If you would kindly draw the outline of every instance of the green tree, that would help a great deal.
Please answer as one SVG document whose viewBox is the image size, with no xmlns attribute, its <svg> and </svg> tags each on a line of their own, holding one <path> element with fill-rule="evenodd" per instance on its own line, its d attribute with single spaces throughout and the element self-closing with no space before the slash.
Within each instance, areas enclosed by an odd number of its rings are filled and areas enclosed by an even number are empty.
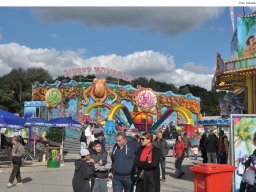
<svg viewBox="0 0 256 192">
<path fill-rule="evenodd" d="M 208 116 L 218 115 L 220 114 L 219 99 L 223 98 L 225 92 L 217 92 L 216 90 L 208 91 L 204 88 L 200 87 L 201 86 L 192 85 L 186 84 L 188 85 L 181 86 L 178 90 L 179 92 L 177 93 L 182 94 L 186 94 L 190 93 L 195 96 L 200 98 L 201 100 L 201 110 L 202 114 L 204 114 Z"/>
<path fill-rule="evenodd" d="M 143 77 L 139 77 L 139 78 L 132 80 L 131 85 L 132 83 L 132 86 L 136 88 L 139 84 L 141 86 L 144 87 L 149 87 L 149 82 L 147 78 Z"/>
<path fill-rule="evenodd" d="M 1 77 L 0 78 L 1 83 L 0 86 L 0 107 L 11 112 L 13 112 L 17 113 L 22 112 L 22 110 L 24 106 L 24 101 L 28 101 L 32 100 L 32 94 L 31 96 L 32 88 L 32 84 L 36 81 L 42 82 L 47 81 L 51 83 L 52 79 L 48 71 L 44 70 L 46 69 L 32 67 L 26 70 L 20 68 L 16 69 L 14 69 L 9 73 Z"/>
<path fill-rule="evenodd" d="M 33 82 L 37 81 L 40 83 L 44 83 L 42 82 L 46 81 L 52 84 L 53 80 L 51 76 L 48 71 L 42 68 L 34 67 L 30 68 L 29 67 L 26 71 L 26 74 L 25 79 L 27 83 L 35 83 Z"/>
</svg>

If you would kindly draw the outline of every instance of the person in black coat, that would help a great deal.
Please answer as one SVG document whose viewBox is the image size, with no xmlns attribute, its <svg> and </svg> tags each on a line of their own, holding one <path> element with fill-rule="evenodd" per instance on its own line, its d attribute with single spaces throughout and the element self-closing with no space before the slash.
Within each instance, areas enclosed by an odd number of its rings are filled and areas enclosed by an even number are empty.
<svg viewBox="0 0 256 192">
<path fill-rule="evenodd" d="M 72 182 L 72 184 L 74 192 L 91 192 L 91 189 L 89 184 L 89 180 L 94 174 L 94 168 L 93 164 L 89 162 L 90 158 L 90 155 L 89 150 L 85 149 L 82 149 L 80 153 L 81 153 L 81 159 L 76 160 L 75 163 L 75 170 Z"/>
<path fill-rule="evenodd" d="M 217 154 L 216 156 L 217 150 L 217 138 L 212 129 L 211 131 L 210 129 L 208 137 L 206 138 L 204 142 L 204 146 L 206 150 L 207 154 L 207 159 L 208 159 L 207 163 L 217 163 Z"/>
<path fill-rule="evenodd" d="M 137 180 L 136 185 L 136 192 L 160 192 L 160 172 L 159 165 L 161 154 L 160 150 L 156 146 L 152 145 L 152 135 L 149 133 L 143 133 L 141 137 L 142 147 L 140 147 L 138 154 L 135 159 L 135 168 L 136 168 L 140 171 L 142 171 L 144 175 L 142 180 Z"/>
<path fill-rule="evenodd" d="M 203 160 L 203 163 L 207 163 L 208 159 L 207 161 L 207 154 L 204 144 L 204 142 L 206 138 L 206 133 L 204 133 L 201 137 L 199 144 L 199 148 L 200 148 Z"/>
</svg>

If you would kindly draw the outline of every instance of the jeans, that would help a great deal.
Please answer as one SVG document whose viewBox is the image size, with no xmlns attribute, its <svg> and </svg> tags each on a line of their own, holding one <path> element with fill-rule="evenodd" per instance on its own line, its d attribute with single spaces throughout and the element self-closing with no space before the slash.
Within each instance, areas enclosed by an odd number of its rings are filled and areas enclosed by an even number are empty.
<svg viewBox="0 0 256 192">
<path fill-rule="evenodd" d="M 218 163 L 221 164 L 227 164 L 227 155 L 226 151 L 219 151 L 218 156 Z"/>
<path fill-rule="evenodd" d="M 160 165 L 162 173 L 162 179 L 165 179 L 165 174 L 166 160 L 165 162 L 166 159 L 165 158 L 161 156 L 160 161 Z"/>
<path fill-rule="evenodd" d="M 217 163 L 217 159 L 216 152 L 210 153 L 207 152 L 207 155 L 208 163 Z"/>
<path fill-rule="evenodd" d="M 9 183 L 13 183 L 16 176 L 17 182 L 18 183 L 22 182 L 21 181 L 20 167 L 21 166 L 17 164 L 13 164 L 13 168 L 9 179 Z"/>
<path fill-rule="evenodd" d="M 182 174 L 183 173 L 184 173 L 181 168 L 182 163 L 184 159 L 184 155 L 180 157 L 176 157 L 175 162 L 175 168 L 177 169 L 178 175 L 178 176 Z"/>
<path fill-rule="evenodd" d="M 197 160 L 198 156 L 198 154 L 194 154 L 194 160 Z"/>
<path fill-rule="evenodd" d="M 108 192 L 107 184 L 108 180 L 107 178 L 103 179 L 96 178 L 92 179 L 92 192 Z"/>
<path fill-rule="evenodd" d="M 114 174 L 112 185 L 114 186 L 112 186 L 113 188 L 113 192 L 123 192 L 124 189 L 124 192 L 130 192 L 131 190 L 132 184 L 131 175 L 127 176 L 121 176 Z"/>
</svg>

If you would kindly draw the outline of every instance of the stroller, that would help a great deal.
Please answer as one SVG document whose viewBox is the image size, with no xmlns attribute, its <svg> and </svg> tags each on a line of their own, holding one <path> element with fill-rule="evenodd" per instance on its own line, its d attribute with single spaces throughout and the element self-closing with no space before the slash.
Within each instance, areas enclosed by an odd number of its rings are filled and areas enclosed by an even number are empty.
<svg viewBox="0 0 256 192">
<path fill-rule="evenodd" d="M 246 155 L 240 158 L 239 158 L 238 162 L 238 166 L 239 168 L 240 163 L 244 168 L 243 174 L 242 172 L 241 174 L 237 168 L 237 175 L 241 176 L 242 178 L 240 185 L 240 192 L 255 192 L 256 190 L 255 181 L 255 172 L 252 168 L 251 170 L 252 160 L 253 156 L 252 155 L 250 156 Z"/>
</svg>

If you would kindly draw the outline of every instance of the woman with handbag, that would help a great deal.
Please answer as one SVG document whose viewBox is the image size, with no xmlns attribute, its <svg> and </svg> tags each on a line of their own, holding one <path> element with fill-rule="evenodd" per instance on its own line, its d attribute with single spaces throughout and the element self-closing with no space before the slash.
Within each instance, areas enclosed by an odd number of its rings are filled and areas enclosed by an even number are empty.
<svg viewBox="0 0 256 192">
<path fill-rule="evenodd" d="M 135 169 L 136 167 L 138 171 L 137 173 L 136 188 L 136 192 L 160 192 L 160 171 L 159 166 L 160 156 L 161 154 L 159 149 L 152 144 L 153 136 L 149 133 L 143 133 L 140 139 L 142 144 L 135 159 Z"/>
<path fill-rule="evenodd" d="M 16 187 L 22 185 L 21 179 L 20 168 L 22 164 L 22 158 L 25 154 L 25 150 L 23 146 L 20 142 L 19 137 L 15 136 L 12 140 L 13 145 L 12 154 L 12 158 L 13 168 L 9 179 L 9 183 L 7 185 L 8 189 L 9 188 L 15 185 L 13 183 L 16 176 L 17 182 Z"/>
<path fill-rule="evenodd" d="M 181 166 L 185 156 L 185 142 L 183 140 L 181 135 L 178 135 L 176 139 L 176 143 L 173 150 L 173 155 L 175 158 L 175 167 L 178 173 L 177 178 L 181 178 L 185 173 L 182 171 Z"/>
</svg>

